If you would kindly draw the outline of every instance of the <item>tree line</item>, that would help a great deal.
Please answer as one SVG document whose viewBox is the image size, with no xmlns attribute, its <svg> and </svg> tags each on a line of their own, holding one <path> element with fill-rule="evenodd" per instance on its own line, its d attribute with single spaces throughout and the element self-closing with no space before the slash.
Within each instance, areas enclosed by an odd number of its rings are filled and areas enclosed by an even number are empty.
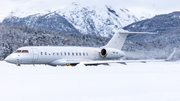
<svg viewBox="0 0 180 101">
<path fill-rule="evenodd" d="M 2 23 L 0 23 L 0 59 L 2 60 L 17 49 L 24 46 L 69 46 L 96 47 L 100 47 L 105 45 L 110 39 L 110 38 L 103 37 L 94 35 L 84 34 L 71 34 L 52 31 L 40 28 L 33 28 L 25 26 L 14 25 L 10 25 Z M 166 45 L 154 43 L 148 43 L 136 42 L 129 40 L 128 39 L 123 47 L 123 51 L 125 51 L 127 55 L 126 59 L 140 59 L 159 58 L 165 58 L 173 51 L 173 47 L 177 47 L 176 46 L 170 45 Z M 176 58 L 179 59 L 179 55 L 180 54 L 176 55 Z"/>
</svg>

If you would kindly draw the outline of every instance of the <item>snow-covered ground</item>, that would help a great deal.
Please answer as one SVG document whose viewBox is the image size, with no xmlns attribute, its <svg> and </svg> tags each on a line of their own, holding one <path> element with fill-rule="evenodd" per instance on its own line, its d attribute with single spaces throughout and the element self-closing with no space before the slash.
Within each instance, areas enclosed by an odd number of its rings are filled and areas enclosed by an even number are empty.
<svg viewBox="0 0 180 101">
<path fill-rule="evenodd" d="M 54 67 L 41 65 L 37 66 L 23 66 L 19 67 L 2 61 L 0 63 L 0 101 L 180 101 L 180 62 L 164 62 L 140 63 L 130 63 L 127 65 L 115 64 L 111 64 L 111 66 L 85 66 L 79 65 L 75 67 L 66 67 L 68 66 L 60 67 Z"/>
</svg>

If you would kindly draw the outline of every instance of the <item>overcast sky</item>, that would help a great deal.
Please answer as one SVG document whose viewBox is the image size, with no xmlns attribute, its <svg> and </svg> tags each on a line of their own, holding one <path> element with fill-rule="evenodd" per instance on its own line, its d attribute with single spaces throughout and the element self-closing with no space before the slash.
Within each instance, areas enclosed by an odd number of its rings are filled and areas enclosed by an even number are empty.
<svg viewBox="0 0 180 101">
<path fill-rule="evenodd" d="M 3 1 L 1 0 L 0 7 L 0 14 L 8 13 L 12 11 L 31 10 L 41 10 L 39 11 L 48 10 L 54 10 L 61 9 L 69 5 L 73 2 L 76 2 L 84 4 L 87 3 L 87 4 L 102 5 L 110 5 L 116 7 L 122 8 L 126 8 L 132 10 L 137 10 L 135 11 L 141 10 L 145 11 L 148 13 L 153 13 L 157 14 L 168 13 L 175 11 L 179 11 L 180 9 L 180 0 L 3 0 Z"/>
</svg>

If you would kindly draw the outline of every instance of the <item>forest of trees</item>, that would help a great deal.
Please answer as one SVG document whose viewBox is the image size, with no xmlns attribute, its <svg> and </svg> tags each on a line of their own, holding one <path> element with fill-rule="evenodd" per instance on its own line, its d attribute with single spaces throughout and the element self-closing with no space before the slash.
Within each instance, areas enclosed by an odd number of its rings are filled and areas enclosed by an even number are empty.
<svg viewBox="0 0 180 101">
<path fill-rule="evenodd" d="M 99 36 L 98 37 L 94 35 L 90 35 L 74 34 L 69 34 L 58 32 L 51 31 L 39 28 L 32 28 L 25 26 L 10 25 L 2 23 L 0 23 L 0 58 L 1 60 L 14 51 L 18 48 L 24 46 L 88 46 L 97 47 L 102 46 L 106 43 L 108 42 L 109 38 L 103 38 Z"/>
<path fill-rule="evenodd" d="M 25 26 L 10 25 L 2 23 L 0 23 L 0 59 L 2 60 L 11 53 L 15 51 L 17 48 L 25 46 L 81 46 L 86 47 L 84 46 L 93 47 L 100 47 L 106 44 L 110 39 L 111 38 L 102 37 L 94 35 L 82 34 L 72 34 L 57 32 L 47 30 L 39 28 L 32 28 Z M 165 45 L 153 43 L 146 43 L 134 42 L 129 40 L 128 39 L 123 47 L 123 49 L 127 54 L 127 59 L 139 59 L 158 58 L 165 58 L 172 52 L 174 47 L 177 47 L 175 46 L 169 45 Z M 176 54 L 176 58 L 180 57 Z"/>
</svg>

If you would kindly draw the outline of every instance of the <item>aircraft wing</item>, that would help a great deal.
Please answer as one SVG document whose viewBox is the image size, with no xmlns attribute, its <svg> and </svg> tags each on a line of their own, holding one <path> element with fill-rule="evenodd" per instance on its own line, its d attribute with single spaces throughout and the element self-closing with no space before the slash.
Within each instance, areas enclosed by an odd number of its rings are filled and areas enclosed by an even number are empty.
<svg viewBox="0 0 180 101">
<path fill-rule="evenodd" d="M 88 65 L 109 65 L 109 63 L 118 63 L 126 65 L 126 63 L 133 63 L 138 62 L 142 63 L 151 62 L 160 62 L 171 61 L 172 58 L 176 51 L 176 48 L 171 55 L 166 59 L 161 59 L 147 60 L 106 60 L 98 61 L 94 61 L 80 62 L 80 64 L 83 64 L 87 66 Z"/>
<path fill-rule="evenodd" d="M 128 63 L 134 63 L 141 62 L 139 63 L 153 62 L 163 62 L 166 60 L 104 60 L 100 61 L 93 61 L 81 62 L 78 64 L 82 64 L 87 66 L 90 65 L 109 65 L 109 63 L 117 63 L 126 65 Z"/>
<path fill-rule="evenodd" d="M 48 65 L 56 66 L 57 65 L 69 65 L 76 66 L 78 64 L 82 64 L 87 66 L 90 65 L 96 65 L 94 66 L 99 65 L 109 65 L 109 63 L 117 63 L 126 65 L 128 63 L 134 63 L 141 62 L 139 63 L 154 62 L 162 62 L 169 61 L 171 60 L 173 56 L 176 51 L 175 49 L 172 54 L 166 59 L 161 59 L 147 60 L 68 60 L 60 59 L 52 62 Z"/>
<path fill-rule="evenodd" d="M 109 65 L 109 63 L 118 63 L 126 65 L 126 63 L 133 63 L 138 62 L 142 63 L 151 62 L 160 62 L 171 61 L 172 58 L 176 51 L 176 48 L 171 55 L 166 59 L 159 59 L 155 60 L 157 59 L 153 60 L 106 60 L 96 61 L 92 61 L 80 62 L 78 63 L 83 64 L 87 66 L 88 65 Z"/>
</svg>

